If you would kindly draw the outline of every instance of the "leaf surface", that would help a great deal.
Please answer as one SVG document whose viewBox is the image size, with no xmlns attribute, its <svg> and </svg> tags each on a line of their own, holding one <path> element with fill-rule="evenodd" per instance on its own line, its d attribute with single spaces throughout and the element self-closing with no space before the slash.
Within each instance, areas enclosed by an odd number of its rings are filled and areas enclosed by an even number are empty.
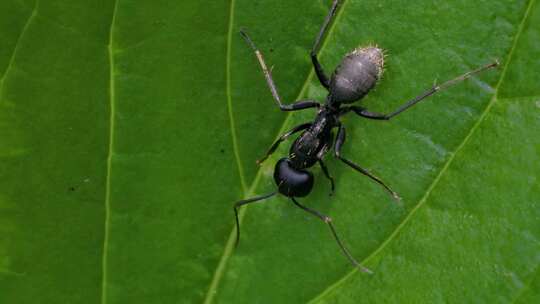
<svg viewBox="0 0 540 304">
<path fill-rule="evenodd" d="M 350 135 L 344 154 L 381 176 L 404 197 L 404 206 L 396 206 L 379 187 L 336 161 L 330 160 L 328 165 L 338 180 L 337 196 L 328 198 L 329 185 L 319 171 L 316 192 L 304 200 L 310 206 L 333 217 L 337 227 L 356 257 L 365 261 L 375 272 L 373 276 L 352 272 L 324 224 L 299 210 L 283 198 L 273 199 L 262 205 L 248 207 L 243 227 L 243 243 L 234 254 L 227 256 L 228 266 L 223 275 L 223 286 L 217 290 L 217 302 L 249 303 L 257 299 L 267 303 L 286 302 L 414 302 L 430 300 L 472 302 L 505 299 L 510 301 L 528 285 L 538 264 L 538 214 L 537 159 L 539 143 L 534 135 L 538 133 L 538 86 L 533 82 L 516 82 L 508 74 L 517 74 L 515 66 L 528 66 L 535 61 L 522 56 L 533 42 L 535 2 L 509 2 L 485 3 L 456 2 L 446 4 L 391 2 L 349 1 L 344 4 L 323 50 L 322 60 L 326 67 L 335 66 L 343 54 L 360 44 L 376 43 L 388 51 L 386 74 L 376 90 L 364 102 L 367 107 L 379 111 L 390 111 L 427 88 L 434 80 L 443 81 L 494 58 L 501 58 L 503 66 L 498 72 L 486 74 L 434 97 L 390 122 L 356 121 L 356 116 L 345 119 Z M 261 171 L 266 178 L 256 182 L 256 193 L 266 193 L 272 190 L 271 163 Z M 308 85 L 299 96 L 324 96 L 311 76 Z M 285 124 L 284 130 L 310 118 L 312 114 L 294 114 Z M 513 81 L 530 89 L 528 93 L 508 93 Z M 520 103 L 505 97 L 509 95 L 525 97 Z"/>
<path fill-rule="evenodd" d="M 272 165 L 287 153 L 290 140 L 259 168 L 255 164 L 276 137 L 297 124 L 314 119 L 312 109 L 290 114 L 280 112 L 272 100 L 255 56 L 238 34 L 240 27 L 247 30 L 264 55 L 283 100 L 289 102 L 306 97 L 324 101 L 325 93 L 313 75 L 308 54 L 331 1 L 258 1 L 236 0 L 229 2 L 165 1 L 3 1 L 0 8 L 0 303 L 223 303 L 504 302 L 529 303 L 538 301 L 539 238 L 540 90 L 536 75 L 540 67 L 540 6 L 534 1 L 405 1 L 345 0 L 319 54 L 328 74 L 348 51 L 360 45 L 376 44 L 387 51 L 385 74 L 375 90 L 361 103 L 374 111 L 389 112 L 431 86 L 498 58 L 502 68 L 486 73 L 428 99 L 389 122 L 369 121 L 350 115 L 344 119 L 348 135 L 343 154 L 382 177 L 403 197 L 403 205 L 396 205 L 380 187 L 328 155 L 326 162 L 337 183 L 336 195 L 329 197 L 329 184 L 318 167 L 313 169 L 317 183 L 313 192 L 301 202 L 331 216 L 348 249 L 374 271 L 373 276 L 352 271 L 324 224 L 280 197 L 243 208 L 241 245 L 234 251 L 232 203 L 240 199 L 273 191 Z"/>
</svg>

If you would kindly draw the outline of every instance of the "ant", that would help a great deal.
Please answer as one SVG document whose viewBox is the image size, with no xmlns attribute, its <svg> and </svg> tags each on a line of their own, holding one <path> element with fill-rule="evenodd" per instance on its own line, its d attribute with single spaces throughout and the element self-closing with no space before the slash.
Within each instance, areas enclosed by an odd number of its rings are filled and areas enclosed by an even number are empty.
<svg viewBox="0 0 540 304">
<path fill-rule="evenodd" d="M 340 121 L 340 117 L 351 112 L 365 118 L 377 120 L 389 120 L 423 100 L 439 91 L 456 84 L 476 74 L 499 65 L 498 61 L 482 66 L 441 84 L 437 85 L 407 102 L 393 112 L 386 114 L 371 112 L 360 106 L 348 105 L 363 98 L 376 84 L 383 72 L 384 60 L 383 50 L 375 46 L 358 48 L 347 54 L 329 79 L 325 73 L 317 57 L 321 41 L 325 35 L 332 20 L 335 16 L 339 5 L 339 0 L 334 0 L 331 8 L 318 34 L 310 54 L 314 69 L 320 84 L 329 91 L 325 103 L 321 104 L 313 100 L 302 100 L 289 104 L 283 104 L 269 70 L 266 65 L 262 55 L 246 32 L 242 29 L 240 33 L 253 50 L 259 62 L 274 100 L 282 111 L 293 111 L 316 107 L 318 111 L 314 121 L 296 126 L 278 138 L 268 150 L 265 156 L 256 162 L 260 164 L 270 156 L 282 142 L 295 133 L 302 132 L 291 146 L 288 157 L 282 158 L 276 163 L 273 176 L 278 190 L 272 193 L 239 201 L 234 206 L 236 225 L 236 247 L 240 238 L 240 228 L 238 216 L 238 210 L 242 205 L 262 201 L 279 193 L 289 198 L 296 206 L 320 219 L 327 224 L 336 242 L 344 254 L 353 265 L 365 272 L 371 273 L 370 270 L 360 265 L 342 243 L 332 223 L 331 218 L 298 202 L 296 198 L 306 196 L 311 192 L 314 181 L 313 175 L 308 169 L 318 163 L 331 185 L 331 196 L 334 191 L 334 181 L 322 159 L 333 146 L 335 157 L 380 185 L 396 200 L 400 201 L 399 196 L 379 178 L 342 155 L 341 149 L 346 137 L 346 131 Z M 337 127 L 337 135 L 334 142 L 333 130 Z"/>
</svg>

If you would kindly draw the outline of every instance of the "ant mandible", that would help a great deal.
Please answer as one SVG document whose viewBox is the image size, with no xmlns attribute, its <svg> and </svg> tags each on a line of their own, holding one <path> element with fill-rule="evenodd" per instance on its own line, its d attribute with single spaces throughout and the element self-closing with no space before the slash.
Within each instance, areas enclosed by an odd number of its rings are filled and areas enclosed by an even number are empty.
<svg viewBox="0 0 540 304">
<path fill-rule="evenodd" d="M 294 111 L 309 108 L 319 108 L 314 121 L 296 126 L 278 138 L 269 149 L 264 157 L 256 162 L 261 163 L 276 150 L 279 144 L 295 133 L 303 131 L 291 146 L 288 157 L 282 158 L 275 164 L 274 177 L 278 190 L 272 193 L 239 201 L 234 206 L 236 225 L 236 247 L 240 238 L 240 228 L 238 216 L 238 210 L 240 206 L 264 200 L 280 193 L 289 198 L 295 205 L 326 223 L 340 248 L 352 264 L 365 272 L 372 272 L 358 263 L 342 243 L 332 223 L 331 218 L 298 202 L 296 197 L 304 197 L 311 192 L 314 181 L 313 175 L 308 169 L 318 163 L 324 175 L 330 181 L 332 194 L 334 190 L 334 181 L 323 161 L 323 157 L 333 146 L 335 157 L 362 174 L 370 178 L 386 189 L 395 200 L 400 200 L 399 196 L 379 178 L 341 155 L 341 149 L 346 137 L 345 129 L 340 121 L 340 117 L 351 112 L 365 118 L 379 120 L 389 120 L 426 98 L 473 75 L 498 65 L 497 61 L 480 67 L 441 84 L 435 86 L 404 104 L 393 112 L 386 114 L 371 112 L 360 106 L 342 106 L 360 100 L 376 85 L 383 72 L 384 58 L 383 50 L 375 46 L 358 48 L 347 54 L 329 79 L 318 60 L 317 55 L 321 41 L 337 11 L 339 0 L 334 0 L 331 8 L 318 34 L 310 55 L 317 76 L 321 85 L 329 91 L 325 103 L 321 104 L 313 100 L 302 100 L 289 104 L 283 104 L 262 55 L 245 31 L 241 30 L 240 33 L 255 53 L 264 74 L 267 83 L 274 99 L 282 111 Z M 335 143 L 332 130 L 338 128 Z"/>
</svg>

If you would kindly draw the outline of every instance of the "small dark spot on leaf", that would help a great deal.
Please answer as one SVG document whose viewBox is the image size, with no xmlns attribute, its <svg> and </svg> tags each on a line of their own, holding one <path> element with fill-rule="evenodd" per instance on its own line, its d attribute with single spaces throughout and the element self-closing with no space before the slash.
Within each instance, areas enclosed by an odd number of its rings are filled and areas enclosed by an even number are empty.
<svg viewBox="0 0 540 304">
<path fill-rule="evenodd" d="M 72 192 L 76 190 L 76 188 L 72 186 L 67 189 Z"/>
<path fill-rule="evenodd" d="M 270 48 L 269 51 L 272 52 L 275 50 L 272 48 Z"/>
<path fill-rule="evenodd" d="M 224 149 L 220 149 L 220 152 L 223 153 L 225 152 Z"/>
</svg>

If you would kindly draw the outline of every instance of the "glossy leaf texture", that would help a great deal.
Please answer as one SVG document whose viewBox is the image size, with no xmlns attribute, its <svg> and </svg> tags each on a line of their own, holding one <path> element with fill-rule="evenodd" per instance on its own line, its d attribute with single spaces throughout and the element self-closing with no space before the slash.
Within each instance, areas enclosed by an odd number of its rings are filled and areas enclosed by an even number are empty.
<svg viewBox="0 0 540 304">
<path fill-rule="evenodd" d="M 325 225 L 280 196 L 242 208 L 242 240 L 235 250 L 232 204 L 237 200 L 273 191 L 272 171 L 276 160 L 286 155 L 290 140 L 259 168 L 255 163 L 278 135 L 300 123 L 313 120 L 314 110 L 281 113 L 273 102 L 256 59 L 237 31 L 244 27 L 262 51 L 285 102 L 309 97 L 323 101 L 326 93 L 314 77 L 308 53 L 330 5 L 330 0 L 117 1 L 3 0 L 0 9 L 0 303 L 476 303 L 532 303 L 540 301 L 537 271 L 540 263 L 540 86 L 537 75 L 540 67 L 540 5 L 534 0 L 464 1 L 406 1 L 344 0 L 319 55 L 328 74 L 344 55 L 357 46 L 376 44 L 387 52 L 383 79 L 361 104 L 374 111 L 389 112 L 429 87 L 499 58 L 501 66 L 433 96 L 389 122 L 371 121 L 350 115 L 343 119 L 348 132 L 343 154 L 381 177 L 404 198 L 398 205 L 380 187 L 328 154 L 326 162 L 336 181 L 336 194 L 329 198 L 330 187 L 319 168 L 315 167 L 316 189 L 301 202 L 334 218 L 335 226 L 354 256 L 375 272 L 371 276 L 354 270 L 339 250 Z"/>
</svg>

